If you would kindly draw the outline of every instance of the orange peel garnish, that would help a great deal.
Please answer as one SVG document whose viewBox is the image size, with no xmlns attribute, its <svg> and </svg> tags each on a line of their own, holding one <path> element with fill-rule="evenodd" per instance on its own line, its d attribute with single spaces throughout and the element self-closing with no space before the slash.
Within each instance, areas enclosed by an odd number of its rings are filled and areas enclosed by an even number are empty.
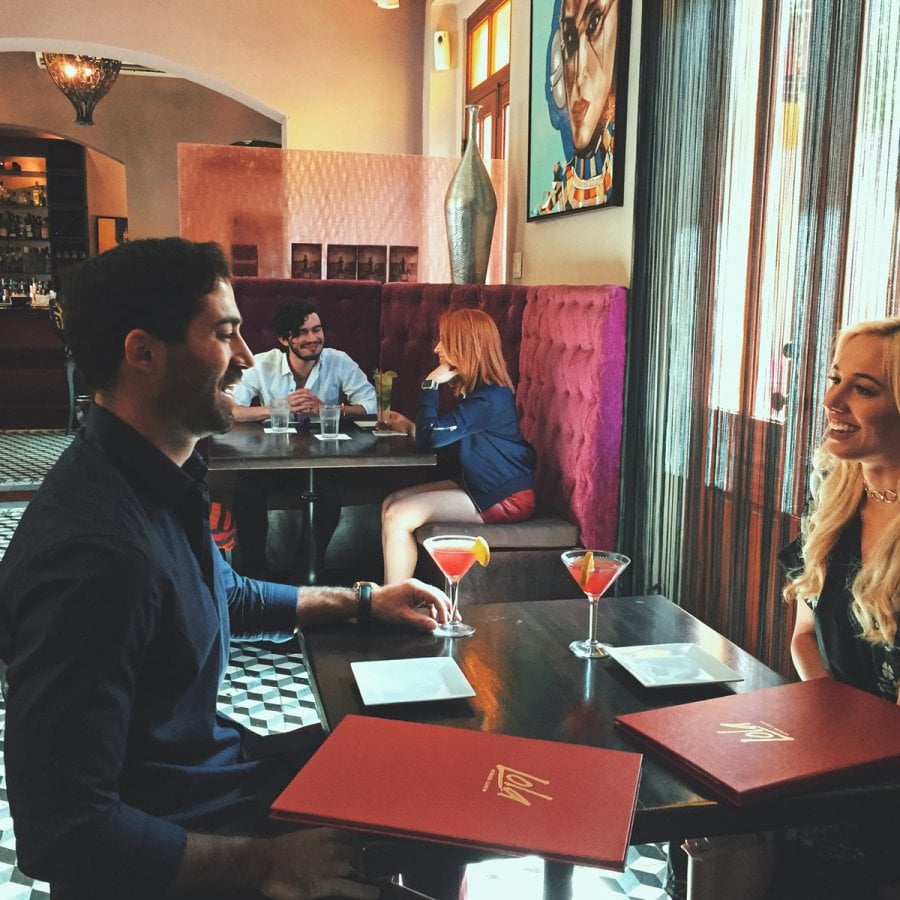
<svg viewBox="0 0 900 900">
<path fill-rule="evenodd" d="M 472 550 L 473 555 L 478 563 L 483 567 L 487 566 L 490 560 L 490 549 L 486 540 L 479 535 L 475 540 Z"/>
<path fill-rule="evenodd" d="M 588 581 L 594 569 L 594 561 L 592 551 L 587 551 L 582 559 L 579 579 L 579 583 L 582 588 L 586 587 Z"/>
</svg>

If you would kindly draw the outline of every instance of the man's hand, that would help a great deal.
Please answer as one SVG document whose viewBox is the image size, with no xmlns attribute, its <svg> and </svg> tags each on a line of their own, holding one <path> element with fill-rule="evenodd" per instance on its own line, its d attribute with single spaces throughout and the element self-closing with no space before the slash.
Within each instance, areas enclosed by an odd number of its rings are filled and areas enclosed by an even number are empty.
<svg viewBox="0 0 900 900">
<path fill-rule="evenodd" d="M 271 838 L 254 838 L 243 836 L 224 836 L 189 833 L 180 869 L 165 897 L 194 896 L 198 891 L 205 896 L 229 895 L 237 889 L 249 888 L 273 900 L 316 900 L 333 897 L 360 900 L 378 900 L 379 889 L 360 880 L 363 869 L 363 844 L 357 835 L 332 828 L 305 828 Z"/>
<path fill-rule="evenodd" d="M 387 622 L 410 625 L 421 630 L 433 630 L 438 623 L 447 623 L 450 618 L 450 601 L 446 594 L 438 588 L 424 583 L 416 579 L 409 579 L 400 583 L 378 587 L 373 590 L 372 605 L 373 616 Z"/>
<path fill-rule="evenodd" d="M 291 412 L 306 415 L 318 415 L 322 402 L 318 397 L 309 390 L 305 388 L 299 388 L 287 395 L 289 400 Z"/>
<path fill-rule="evenodd" d="M 362 869 L 362 844 L 356 835 L 330 828 L 312 828 L 258 841 L 261 859 L 257 860 L 262 877 L 260 885 L 262 893 L 273 900 L 311 900 L 334 897 L 374 900 L 379 897 L 379 888 L 358 880 Z"/>
</svg>

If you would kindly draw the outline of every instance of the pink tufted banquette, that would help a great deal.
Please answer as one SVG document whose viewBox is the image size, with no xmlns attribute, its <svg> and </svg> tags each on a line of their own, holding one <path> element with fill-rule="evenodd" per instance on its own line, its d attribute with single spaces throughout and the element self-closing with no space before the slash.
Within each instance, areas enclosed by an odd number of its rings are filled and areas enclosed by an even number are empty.
<svg viewBox="0 0 900 900">
<path fill-rule="evenodd" d="M 536 479 L 539 513 L 531 522 L 508 526 L 462 526 L 436 522 L 417 531 L 418 540 L 448 528 L 484 534 L 493 549 L 491 567 L 466 576 L 470 591 L 488 600 L 501 600 L 536 591 L 572 591 L 558 556 L 561 549 L 578 544 L 615 550 L 616 542 L 625 363 L 626 289 L 618 286 L 431 285 L 423 284 L 235 278 L 234 288 L 248 342 L 255 353 L 275 345 L 269 325 L 275 306 L 287 296 L 308 296 L 320 311 L 328 344 L 349 352 L 368 374 L 377 365 L 398 372 L 393 399 L 394 408 L 412 417 L 422 378 L 434 366 L 437 323 L 444 310 L 480 306 L 497 321 L 507 363 L 516 387 L 522 432 L 535 448 L 538 459 Z M 423 575 L 435 577 L 424 554 L 419 562 Z"/>
</svg>

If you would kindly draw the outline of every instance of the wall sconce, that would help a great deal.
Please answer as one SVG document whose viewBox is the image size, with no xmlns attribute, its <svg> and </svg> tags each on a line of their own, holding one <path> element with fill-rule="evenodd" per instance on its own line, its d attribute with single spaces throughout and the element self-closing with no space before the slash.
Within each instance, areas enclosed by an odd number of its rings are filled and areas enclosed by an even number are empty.
<svg viewBox="0 0 900 900">
<path fill-rule="evenodd" d="M 434 63 L 436 71 L 445 71 L 450 69 L 450 52 L 449 33 L 446 31 L 434 31 Z"/>
<path fill-rule="evenodd" d="M 386 9 L 398 9 L 400 4 L 398 0 L 373 0 L 379 8 Z"/>
<path fill-rule="evenodd" d="M 50 53 L 43 53 L 43 58 L 48 72 L 57 86 L 73 105 L 76 111 L 76 123 L 86 125 L 93 125 L 92 113 L 95 106 L 108 92 L 116 80 L 122 63 L 116 60 L 77 55 Z"/>
</svg>

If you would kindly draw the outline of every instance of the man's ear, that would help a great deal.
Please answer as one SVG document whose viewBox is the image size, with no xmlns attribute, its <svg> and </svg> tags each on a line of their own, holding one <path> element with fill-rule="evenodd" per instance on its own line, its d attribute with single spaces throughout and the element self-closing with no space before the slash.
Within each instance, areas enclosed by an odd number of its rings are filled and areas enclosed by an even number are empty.
<svg viewBox="0 0 900 900">
<path fill-rule="evenodd" d="M 276 336 L 278 343 L 283 347 L 287 348 L 289 345 L 289 340 L 281 336 Z"/>
<path fill-rule="evenodd" d="M 143 329 L 134 329 L 125 336 L 123 364 L 135 371 L 151 374 L 159 370 L 165 362 L 165 343 Z"/>
</svg>

